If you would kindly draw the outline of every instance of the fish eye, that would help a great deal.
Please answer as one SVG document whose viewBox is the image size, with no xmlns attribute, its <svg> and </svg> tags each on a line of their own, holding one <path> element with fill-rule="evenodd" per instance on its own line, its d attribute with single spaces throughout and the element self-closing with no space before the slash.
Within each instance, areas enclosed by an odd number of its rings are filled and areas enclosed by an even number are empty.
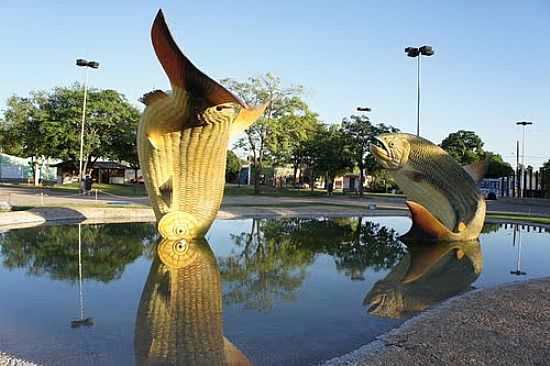
<svg viewBox="0 0 550 366">
<path fill-rule="evenodd" d="M 216 111 L 220 112 L 224 110 L 225 109 L 229 109 L 233 108 L 229 105 L 217 105 L 216 107 Z"/>
</svg>

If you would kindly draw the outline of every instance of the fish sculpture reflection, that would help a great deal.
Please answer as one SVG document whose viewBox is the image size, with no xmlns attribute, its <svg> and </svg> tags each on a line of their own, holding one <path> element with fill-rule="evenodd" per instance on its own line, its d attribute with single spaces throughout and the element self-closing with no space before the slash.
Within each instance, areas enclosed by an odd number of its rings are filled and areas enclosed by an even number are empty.
<svg viewBox="0 0 550 366">
<path fill-rule="evenodd" d="M 210 248 L 204 238 L 190 241 L 179 241 L 163 240 L 158 244 L 157 255 L 154 259 L 140 300 L 136 322 L 134 342 L 135 348 L 136 365 L 151 365 L 246 366 L 251 364 L 245 355 L 223 336 L 223 319 L 221 289 L 221 281 L 216 260 Z"/>
<path fill-rule="evenodd" d="M 480 162 L 463 168 L 440 147 L 423 138 L 403 133 L 393 133 L 376 136 L 378 145 L 370 144 L 370 150 L 377 160 L 390 174 L 407 197 L 413 223 L 412 227 L 404 237 L 406 240 L 433 241 L 461 241 L 474 240 L 478 238 L 484 223 L 486 208 L 486 204 L 476 184 L 486 172 L 486 162 Z"/>
<path fill-rule="evenodd" d="M 421 311 L 432 305 L 468 290 L 473 282 L 479 277 L 483 267 L 480 243 L 476 240 L 467 242 L 447 242 L 419 244 L 419 243 L 408 245 L 409 251 L 384 279 L 377 282 L 365 297 L 363 304 L 369 306 L 369 312 L 376 315 L 393 318 L 398 318 L 412 313 Z"/>
<path fill-rule="evenodd" d="M 159 11 L 153 23 L 151 34 L 154 50 L 169 79 L 172 90 L 168 93 L 158 90 L 147 94 L 141 99 L 146 106 L 139 123 L 137 141 L 139 160 L 145 183 L 158 223 L 158 230 L 164 238 L 173 240 L 199 238 L 205 234 L 213 221 L 221 204 L 224 188 L 227 148 L 231 136 L 241 133 L 263 114 L 266 105 L 251 108 L 230 92 L 196 68 L 179 49 L 168 30 L 162 11 Z"/>
</svg>

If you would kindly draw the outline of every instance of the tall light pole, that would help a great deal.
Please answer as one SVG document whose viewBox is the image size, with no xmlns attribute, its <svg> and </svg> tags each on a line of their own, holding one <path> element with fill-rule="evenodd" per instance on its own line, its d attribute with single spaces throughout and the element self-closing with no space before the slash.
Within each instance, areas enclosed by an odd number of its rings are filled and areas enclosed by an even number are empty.
<svg viewBox="0 0 550 366">
<path fill-rule="evenodd" d="M 76 65 L 80 67 L 86 67 L 86 76 L 84 86 L 84 93 L 82 115 L 81 127 L 80 142 L 79 167 L 79 184 L 81 184 L 82 180 L 83 151 L 84 135 L 85 124 L 86 110 L 87 96 L 88 74 L 88 68 L 99 69 L 99 63 L 95 61 L 90 61 L 83 59 L 76 59 Z"/>
<path fill-rule="evenodd" d="M 517 171 L 520 171 L 522 176 L 523 175 L 525 171 L 525 134 L 526 126 L 534 124 L 532 123 L 534 122 L 524 121 L 523 121 L 516 122 L 516 125 L 523 126 L 522 131 L 522 149 L 521 153 L 522 157 L 522 169 Z M 519 179 L 518 178 L 519 197 L 523 197 L 523 190 L 526 188 L 521 186 L 521 178 L 522 178 L 520 175 Z"/>
<path fill-rule="evenodd" d="M 405 48 L 405 53 L 410 57 L 417 57 L 417 136 L 419 136 L 419 131 L 420 125 L 419 121 L 420 105 L 420 66 L 421 62 L 420 60 L 422 55 L 427 56 L 433 56 L 434 52 L 431 46 L 426 45 L 419 47 L 409 47 Z"/>
</svg>

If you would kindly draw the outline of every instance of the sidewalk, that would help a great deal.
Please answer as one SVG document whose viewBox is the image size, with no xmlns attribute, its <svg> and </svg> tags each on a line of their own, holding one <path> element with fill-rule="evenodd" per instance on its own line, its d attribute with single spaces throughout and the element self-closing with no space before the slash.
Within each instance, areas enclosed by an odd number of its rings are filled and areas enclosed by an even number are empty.
<svg viewBox="0 0 550 366">
<path fill-rule="evenodd" d="M 406 322 L 399 328 L 390 332 L 356 351 L 342 357 L 328 361 L 324 366 L 347 365 L 366 366 L 399 365 L 407 366 L 426 365 L 550 365 L 550 277 L 470 292 L 440 305 Z"/>
</svg>

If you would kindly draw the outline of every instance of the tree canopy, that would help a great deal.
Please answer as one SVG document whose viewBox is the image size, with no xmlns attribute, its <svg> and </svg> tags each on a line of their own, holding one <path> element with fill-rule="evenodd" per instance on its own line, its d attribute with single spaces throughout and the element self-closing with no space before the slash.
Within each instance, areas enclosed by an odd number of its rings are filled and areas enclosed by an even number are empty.
<svg viewBox="0 0 550 366">
<path fill-rule="evenodd" d="M 482 159 L 485 154 L 483 148 L 484 144 L 479 136 L 473 131 L 460 130 L 450 134 L 441 142 L 440 146 L 461 165 L 467 165 Z"/>
<path fill-rule="evenodd" d="M 440 146 L 445 150 L 462 166 L 470 164 L 477 161 L 486 159 L 488 163 L 488 168 L 485 177 L 490 178 L 498 178 L 513 175 L 513 169 L 510 164 L 504 161 L 501 155 L 488 151 L 483 150 L 484 144 L 480 137 L 472 131 L 460 130 L 451 134 L 443 140 Z"/>
<path fill-rule="evenodd" d="M 373 125 L 366 115 L 353 115 L 348 118 L 344 118 L 342 122 L 342 130 L 344 134 L 348 139 L 352 159 L 360 171 L 360 175 L 359 194 L 363 195 L 363 183 L 365 175 L 365 170 L 369 167 L 375 170 L 375 160 L 369 150 L 369 145 L 374 142 L 374 137 L 383 133 L 393 132 L 398 132 L 398 129 L 393 127 L 382 124 Z"/>
<path fill-rule="evenodd" d="M 251 105 L 256 105 L 262 103 L 269 103 L 262 117 L 245 131 L 245 136 L 236 141 L 235 146 L 242 149 L 251 156 L 254 164 L 254 179 L 255 193 L 259 193 L 260 174 L 266 162 L 278 163 L 285 162 L 290 154 L 291 144 L 290 145 L 291 136 L 301 133 L 297 130 L 307 118 L 298 118 L 308 116 L 307 104 L 301 99 L 303 88 L 298 86 L 283 87 L 281 79 L 269 73 L 258 77 L 251 77 L 243 82 L 230 79 L 220 81 L 238 95 L 246 102 Z"/>
<path fill-rule="evenodd" d="M 37 159 L 41 157 L 51 157 L 73 161 L 79 160 L 81 120 L 82 115 L 83 89 L 79 83 L 69 87 L 57 87 L 50 91 L 33 91 L 26 97 L 13 96 L 8 99 L 7 106 L 1 124 L 2 141 L 11 141 L 4 148 L 6 153 Z M 84 160 L 91 165 L 100 157 L 120 161 L 126 161 L 137 167 L 136 134 L 140 112 L 130 104 L 123 95 L 114 90 L 102 90 L 91 88 L 88 92 L 84 145 Z"/>
<path fill-rule="evenodd" d="M 226 172 L 225 174 L 226 178 L 226 182 L 234 182 L 238 177 L 241 167 L 241 160 L 232 150 L 228 150 L 227 152 L 226 163 Z"/>
</svg>

